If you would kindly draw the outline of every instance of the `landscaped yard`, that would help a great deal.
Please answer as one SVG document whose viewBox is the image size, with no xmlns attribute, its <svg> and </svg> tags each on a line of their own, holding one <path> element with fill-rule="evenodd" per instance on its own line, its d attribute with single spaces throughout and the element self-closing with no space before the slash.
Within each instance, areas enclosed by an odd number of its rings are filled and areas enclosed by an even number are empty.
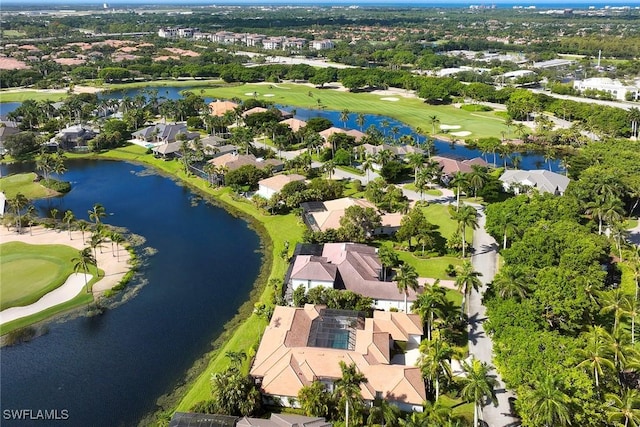
<svg viewBox="0 0 640 427">
<path fill-rule="evenodd" d="M 445 239 L 449 239 L 457 231 L 457 223 L 451 219 L 448 206 L 447 205 L 433 203 L 423 208 L 423 212 L 427 220 L 438 227 L 437 230 Z M 465 234 L 467 243 L 471 243 L 473 236 L 473 231 L 468 227 Z"/>
<path fill-rule="evenodd" d="M 55 192 L 46 188 L 39 183 L 35 182 L 36 174 L 34 173 L 21 173 L 0 178 L 0 192 L 4 193 L 8 200 L 15 197 L 17 193 L 22 193 L 26 198 L 31 200 L 46 197 L 51 195 Z"/>
</svg>

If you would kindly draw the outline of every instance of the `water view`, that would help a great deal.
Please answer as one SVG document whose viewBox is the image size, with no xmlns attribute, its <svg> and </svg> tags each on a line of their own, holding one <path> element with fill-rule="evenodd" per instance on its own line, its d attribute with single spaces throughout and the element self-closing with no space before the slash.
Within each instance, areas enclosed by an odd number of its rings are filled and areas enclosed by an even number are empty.
<svg viewBox="0 0 640 427">
<path fill-rule="evenodd" d="M 124 227 L 146 238 L 146 245 L 158 251 L 148 259 L 148 264 L 130 286 L 135 287 L 147 281 L 129 301 L 97 317 L 81 317 L 61 323 L 50 323 L 48 333 L 28 343 L 2 349 L 0 353 L 2 372 L 1 388 L 3 409 L 68 410 L 69 419 L 63 424 L 82 426 L 134 426 L 145 414 L 155 409 L 155 398 L 169 391 L 184 378 L 185 371 L 210 348 L 210 343 L 247 298 L 260 268 L 259 238 L 245 221 L 234 217 L 219 207 L 212 206 L 170 179 L 150 172 L 145 167 L 122 162 L 80 160 L 67 162 L 68 172 L 62 177 L 73 184 L 73 190 L 62 198 L 37 201 L 37 207 L 42 211 L 55 207 L 61 211 L 72 209 L 78 218 L 87 219 L 87 212 L 95 202 L 103 203 L 109 215 L 104 222 Z M 0 165 L 2 176 L 30 167 L 23 165 Z M 30 423 L 2 421 L 2 425 L 26 426 Z M 32 425 L 46 425 L 35 420 Z"/>
</svg>

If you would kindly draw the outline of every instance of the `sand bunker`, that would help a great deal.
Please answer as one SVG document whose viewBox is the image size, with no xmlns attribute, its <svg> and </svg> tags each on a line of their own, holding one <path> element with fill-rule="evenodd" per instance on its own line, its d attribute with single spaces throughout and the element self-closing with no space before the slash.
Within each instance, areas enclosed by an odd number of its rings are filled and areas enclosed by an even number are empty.
<svg viewBox="0 0 640 427">
<path fill-rule="evenodd" d="M 7 322 L 31 315 L 71 300 L 82 291 L 85 285 L 85 274 L 75 273 L 70 275 L 64 284 L 41 297 L 37 302 L 26 306 L 12 307 L 4 310 L 0 312 L 0 324 L 8 323 Z M 87 274 L 86 282 L 90 281 L 92 276 Z"/>
<path fill-rule="evenodd" d="M 258 93 L 256 92 L 248 92 L 243 95 L 247 96 L 251 96 L 258 95 Z"/>
<path fill-rule="evenodd" d="M 267 97 L 272 97 L 276 95 L 272 94 L 265 94 L 262 96 Z"/>
<path fill-rule="evenodd" d="M 440 127 L 443 130 L 447 130 L 460 129 L 461 126 L 459 125 L 453 125 L 441 124 Z"/>
<path fill-rule="evenodd" d="M 458 132 L 453 132 L 449 134 L 455 136 L 460 137 L 465 137 L 470 135 L 472 133 L 468 131 L 460 131 Z"/>
<path fill-rule="evenodd" d="M 382 97 L 384 98 L 380 98 L 380 100 L 387 101 L 399 101 L 399 98 L 393 97 Z"/>
</svg>

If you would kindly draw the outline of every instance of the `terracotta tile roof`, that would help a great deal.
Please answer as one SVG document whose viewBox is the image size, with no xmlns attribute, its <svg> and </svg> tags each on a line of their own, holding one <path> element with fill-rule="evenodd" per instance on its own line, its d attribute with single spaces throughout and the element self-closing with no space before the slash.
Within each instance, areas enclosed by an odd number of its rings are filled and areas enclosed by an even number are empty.
<svg viewBox="0 0 640 427">
<path fill-rule="evenodd" d="M 303 181 L 306 179 L 304 176 L 297 174 L 291 174 L 287 175 L 283 174 L 279 174 L 271 177 L 260 180 L 258 183 L 260 186 L 264 186 L 277 192 L 281 191 L 283 187 L 287 184 L 291 182 L 299 181 Z"/>
<path fill-rule="evenodd" d="M 267 108 L 261 107 L 255 107 L 245 111 L 242 113 L 242 117 L 244 118 L 248 116 L 257 113 L 261 113 L 266 112 L 269 110 Z"/>
<path fill-rule="evenodd" d="M 390 332 L 383 330 L 390 322 L 380 322 L 376 319 L 366 319 L 364 329 L 357 329 L 355 336 L 356 343 L 354 350 L 330 348 L 310 347 L 306 345 L 312 323 L 322 315 L 324 307 L 320 306 L 307 305 L 303 308 L 276 306 L 270 323 L 263 336 L 250 372 L 252 376 L 260 378 L 263 394 L 279 396 L 296 396 L 300 388 L 316 379 L 335 381 L 341 377 L 339 362 L 343 361 L 348 364 L 354 363 L 369 381 L 361 386 L 361 395 L 369 401 L 373 400 L 378 392 L 393 401 L 419 405 L 426 399 L 424 384 L 419 368 L 411 366 L 390 364 Z M 411 324 L 412 320 L 398 320 L 398 324 Z M 402 313 L 395 313 L 399 318 L 406 315 Z"/>
<path fill-rule="evenodd" d="M 252 165 L 260 169 L 262 169 L 270 165 L 276 167 L 283 165 L 281 161 L 274 159 L 259 160 L 254 155 L 243 155 L 233 152 L 224 154 L 209 161 L 217 166 L 222 166 L 226 167 L 231 171 L 239 168 L 245 165 Z"/>
<path fill-rule="evenodd" d="M 307 122 L 305 121 L 293 118 L 288 118 L 290 119 L 283 120 L 278 123 L 285 124 L 294 132 L 297 132 L 299 129 L 304 128 L 307 124 Z"/>
<path fill-rule="evenodd" d="M 208 104 L 211 115 L 218 116 L 222 116 L 228 111 L 232 111 L 236 109 L 239 105 L 230 101 L 217 100 Z"/>
</svg>

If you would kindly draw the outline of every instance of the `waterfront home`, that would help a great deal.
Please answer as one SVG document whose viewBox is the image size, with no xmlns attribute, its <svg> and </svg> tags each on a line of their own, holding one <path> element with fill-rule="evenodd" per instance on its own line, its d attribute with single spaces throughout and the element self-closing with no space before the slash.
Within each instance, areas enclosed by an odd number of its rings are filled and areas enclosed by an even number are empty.
<svg viewBox="0 0 640 427">
<path fill-rule="evenodd" d="M 146 142 L 155 145 L 159 145 L 176 142 L 178 139 L 178 135 L 182 134 L 185 135 L 187 140 L 192 140 L 199 136 L 200 133 L 188 132 L 186 124 L 183 123 L 169 124 L 158 123 L 141 129 L 132 133 L 132 138 L 140 145 Z"/>
<path fill-rule="evenodd" d="M 7 138 L 12 135 L 18 134 L 20 131 L 20 129 L 16 127 L 4 126 L 0 126 L 0 155 L 3 155 L 7 153 L 7 151 L 4 146 L 4 144 Z"/>
<path fill-rule="evenodd" d="M 279 123 L 287 125 L 291 130 L 292 132 L 296 132 L 303 128 L 307 125 L 307 122 L 305 121 L 294 118 L 290 118 L 280 121 Z"/>
<path fill-rule="evenodd" d="M 375 204 L 364 199 L 357 199 L 348 197 L 321 202 L 308 202 L 302 203 L 304 221 L 312 231 L 326 231 L 329 229 L 340 229 L 340 219 L 344 216 L 346 208 L 353 206 L 359 206 L 363 208 L 372 208 L 380 214 L 382 226 L 373 231 L 375 235 L 385 234 L 389 235 L 394 234 L 399 229 L 401 220 L 403 216 L 401 213 L 389 213 L 379 212 Z"/>
<path fill-rule="evenodd" d="M 258 182 L 259 188 L 257 192 L 258 195 L 267 199 L 269 199 L 275 194 L 279 193 L 285 185 L 291 182 L 303 181 L 306 179 L 304 176 L 296 174 L 291 174 L 287 175 L 283 174 L 279 174 L 261 180 Z"/>
<path fill-rule="evenodd" d="M 168 427 L 332 427 L 332 424 L 327 422 L 324 418 L 318 417 L 310 417 L 293 414 L 280 414 L 272 413 L 269 419 L 244 417 L 240 418 L 232 415 L 176 412 L 172 417 Z"/>
<path fill-rule="evenodd" d="M 87 142 L 95 137 L 97 133 L 91 129 L 82 125 L 74 125 L 63 129 L 58 132 L 55 137 L 51 139 L 50 143 L 58 143 L 63 149 L 71 149 L 79 147 L 87 147 Z"/>
<path fill-rule="evenodd" d="M 446 183 L 451 180 L 456 173 L 469 173 L 473 171 L 472 166 L 476 165 L 477 166 L 484 167 L 488 166 L 488 163 L 479 157 L 472 159 L 459 160 L 447 157 L 439 156 L 432 156 L 430 160 L 437 162 L 440 167 L 443 181 Z"/>
<path fill-rule="evenodd" d="M 571 180 L 566 176 L 545 170 L 507 170 L 499 178 L 503 185 L 506 191 L 512 191 L 516 194 L 522 193 L 526 193 L 533 190 L 543 193 L 550 193 L 556 195 L 563 195 Z"/>
<path fill-rule="evenodd" d="M 209 163 L 211 163 L 218 167 L 226 168 L 227 171 L 235 170 L 246 165 L 252 165 L 260 169 L 270 168 L 275 172 L 279 172 L 284 168 L 284 164 L 282 161 L 275 159 L 268 159 L 256 158 L 253 154 L 245 155 L 240 154 L 236 151 L 227 153 L 209 160 Z"/>
<path fill-rule="evenodd" d="M 383 281 L 383 268 L 376 248 L 362 244 L 352 243 L 327 243 L 323 245 L 301 244 L 297 245 L 285 279 L 287 290 L 286 294 L 289 299 L 298 287 L 304 287 L 306 293 L 313 288 L 321 286 L 334 289 L 349 290 L 358 294 L 372 299 L 374 308 L 382 310 L 396 309 L 404 312 L 404 302 L 405 294 L 399 291 L 396 282 L 390 281 Z M 416 300 L 418 293 L 412 290 L 408 290 L 407 301 L 411 302 Z"/>
<path fill-rule="evenodd" d="M 230 101 L 221 100 L 211 101 L 208 105 L 209 109 L 211 115 L 221 117 L 225 115 L 228 111 L 234 112 L 238 106 L 238 104 Z"/>
<path fill-rule="evenodd" d="M 416 315 L 388 312 L 374 312 L 373 318 L 365 318 L 362 313 L 352 311 L 328 309 L 324 306 L 306 304 L 304 308 L 277 306 L 261 341 L 249 373 L 260 388 L 266 403 L 287 406 L 300 407 L 297 398 L 299 390 L 319 380 L 330 393 L 334 390 L 335 382 L 342 377 L 340 362 L 355 366 L 369 380 L 360 387 L 362 398 L 370 407 L 375 399 L 383 399 L 405 411 L 421 412 L 426 396 L 424 381 L 420 370 L 415 364 L 422 335 L 421 318 Z M 394 356 L 395 347 L 406 347 L 406 353 Z"/>
</svg>

